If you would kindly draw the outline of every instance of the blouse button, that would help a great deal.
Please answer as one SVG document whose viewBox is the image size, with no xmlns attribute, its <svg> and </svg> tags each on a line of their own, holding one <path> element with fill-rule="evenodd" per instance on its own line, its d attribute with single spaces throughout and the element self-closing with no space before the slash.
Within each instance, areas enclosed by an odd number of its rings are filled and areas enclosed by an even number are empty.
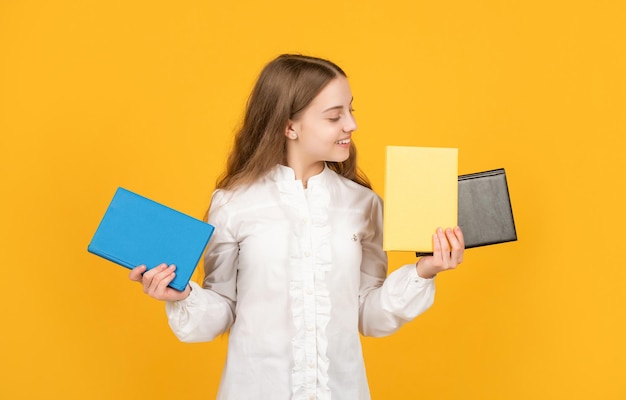
<svg viewBox="0 0 626 400">
<path fill-rule="evenodd" d="M 310 255 L 311 255 L 309 251 L 305 251 L 304 253 L 305 257 L 310 257 Z"/>
</svg>

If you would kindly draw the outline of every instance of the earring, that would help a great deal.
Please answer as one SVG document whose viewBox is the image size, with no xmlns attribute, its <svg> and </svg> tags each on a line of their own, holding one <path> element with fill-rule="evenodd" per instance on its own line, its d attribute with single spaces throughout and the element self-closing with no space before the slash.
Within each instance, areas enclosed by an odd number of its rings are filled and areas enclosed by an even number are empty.
<svg viewBox="0 0 626 400">
<path fill-rule="evenodd" d="M 294 132 L 295 133 L 291 133 L 290 137 L 293 139 L 296 139 L 297 138 L 297 134 Z"/>
</svg>

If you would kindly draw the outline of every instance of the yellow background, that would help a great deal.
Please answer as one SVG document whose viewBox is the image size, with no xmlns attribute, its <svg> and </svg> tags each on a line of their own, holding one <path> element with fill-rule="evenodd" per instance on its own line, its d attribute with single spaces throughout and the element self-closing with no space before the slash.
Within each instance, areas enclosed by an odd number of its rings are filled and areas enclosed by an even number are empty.
<svg viewBox="0 0 626 400">
<path fill-rule="evenodd" d="M 363 168 L 381 193 L 385 145 L 459 147 L 459 174 L 503 167 L 507 170 L 519 242 L 469 250 L 461 269 L 437 277 L 438 293 L 434 307 L 390 338 L 363 340 L 373 397 L 377 399 L 626 399 L 626 266 L 624 260 L 624 154 L 626 119 L 626 7 L 623 1 L 506 1 L 488 0 L 398 1 L 182 1 L 4 0 L 0 2 L 0 201 L 2 314 L 0 335 L 0 399 L 164 399 L 168 398 L 209 399 L 215 395 L 225 354 L 226 337 L 204 344 L 180 344 L 168 330 L 163 305 L 146 297 L 137 285 L 127 281 L 127 271 L 87 253 L 86 246 L 118 184 L 200 218 L 203 214 L 252 85 L 262 65 L 281 52 L 298 52 L 331 58 L 350 74 L 359 129 L 355 135 Z M 391 254 L 392 269 L 414 259 L 410 253 Z"/>
</svg>

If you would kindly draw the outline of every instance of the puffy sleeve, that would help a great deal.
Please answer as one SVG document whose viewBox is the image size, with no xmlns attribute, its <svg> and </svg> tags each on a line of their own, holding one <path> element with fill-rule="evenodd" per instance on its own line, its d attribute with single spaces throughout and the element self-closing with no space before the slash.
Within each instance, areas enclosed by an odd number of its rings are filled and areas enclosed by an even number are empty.
<svg viewBox="0 0 626 400">
<path fill-rule="evenodd" d="M 382 222 L 382 201 L 378 196 L 374 196 L 371 209 L 369 229 L 362 239 L 362 246 L 363 252 L 360 276 L 360 293 L 359 329 L 362 334 L 368 336 L 384 336 L 394 333 L 405 323 L 412 320 L 425 311 L 433 304 L 435 291 L 434 280 L 421 278 L 417 274 L 415 264 L 404 265 L 387 276 L 387 257 L 382 248 L 383 227 Z"/>
<path fill-rule="evenodd" d="M 213 195 L 209 212 L 208 222 L 215 227 L 215 231 L 207 247 L 204 258 L 205 278 L 202 287 L 191 281 L 192 291 L 185 300 L 166 303 L 166 311 L 170 327 L 179 340 L 186 342 L 196 342 L 209 341 L 228 331 L 234 320 L 235 315 L 237 266 L 239 249 L 238 243 L 232 231 L 228 209 L 227 193 L 218 190 Z"/>
</svg>

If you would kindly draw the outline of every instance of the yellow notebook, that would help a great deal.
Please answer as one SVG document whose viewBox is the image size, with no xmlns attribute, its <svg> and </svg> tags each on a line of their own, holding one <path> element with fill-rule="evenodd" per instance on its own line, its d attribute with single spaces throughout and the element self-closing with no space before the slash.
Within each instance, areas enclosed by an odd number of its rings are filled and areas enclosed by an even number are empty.
<svg viewBox="0 0 626 400">
<path fill-rule="evenodd" d="M 433 252 L 432 237 L 438 227 L 453 227 L 457 225 L 458 205 L 458 149 L 450 148 L 388 146 L 386 157 L 383 248 L 387 251 Z"/>
</svg>

